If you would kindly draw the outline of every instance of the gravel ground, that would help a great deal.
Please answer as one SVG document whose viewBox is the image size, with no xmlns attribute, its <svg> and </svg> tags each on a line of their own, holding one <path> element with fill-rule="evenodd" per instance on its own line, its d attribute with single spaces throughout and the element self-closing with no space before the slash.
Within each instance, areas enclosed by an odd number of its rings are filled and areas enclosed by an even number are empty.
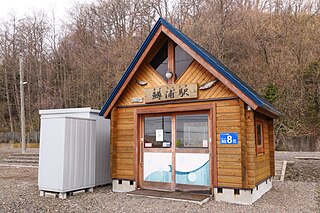
<svg viewBox="0 0 320 213">
<path fill-rule="evenodd" d="M 292 163 L 287 164 L 286 174 L 285 176 L 285 180 L 300 181 L 309 182 L 320 183 L 320 160 L 297 160 Z"/>
<path fill-rule="evenodd" d="M 194 204 L 190 203 L 148 198 L 128 196 L 124 193 L 113 193 L 110 186 L 94 189 L 94 193 L 85 193 L 72 196 L 65 200 L 61 200 L 57 198 L 48 198 L 40 197 L 37 185 L 37 169 L 28 168 L 0 167 L 1 171 L 0 176 L 0 212 L 318 212 L 317 191 L 320 183 L 310 182 L 294 181 L 274 182 L 274 187 L 253 205 L 248 206 L 224 203 L 211 200 L 203 205 Z M 0 149 L 0 158 L 9 153 Z"/>
<path fill-rule="evenodd" d="M 0 160 L 4 159 L 6 157 L 14 152 L 14 149 L 11 149 L 9 144 L 4 143 L 0 143 Z"/>
<path fill-rule="evenodd" d="M 295 157 L 320 157 L 320 152 L 292 152 L 280 151 L 276 151 L 275 154 L 275 159 L 277 160 L 281 160 L 294 161 L 295 159 Z"/>
</svg>

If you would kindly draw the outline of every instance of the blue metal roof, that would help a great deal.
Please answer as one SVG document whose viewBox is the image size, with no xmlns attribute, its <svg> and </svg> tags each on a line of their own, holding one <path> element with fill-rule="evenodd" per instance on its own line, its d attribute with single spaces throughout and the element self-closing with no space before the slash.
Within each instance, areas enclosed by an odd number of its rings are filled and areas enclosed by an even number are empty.
<svg viewBox="0 0 320 213">
<path fill-rule="evenodd" d="M 184 34 L 180 31 L 174 27 L 163 18 L 159 18 L 159 19 L 142 45 L 127 69 L 121 78 L 119 82 L 113 90 L 110 96 L 101 110 L 99 115 L 102 116 L 105 112 L 113 100 L 127 78 L 133 69 L 139 59 L 158 29 L 162 25 L 164 26 L 190 48 L 194 51 L 208 63 L 213 67 L 227 79 L 250 99 L 260 107 L 270 112 L 275 115 L 280 116 L 281 114 L 278 110 L 273 107 L 270 103 L 258 94 L 256 92 L 240 79 L 230 70 L 217 59 L 194 42 Z"/>
</svg>

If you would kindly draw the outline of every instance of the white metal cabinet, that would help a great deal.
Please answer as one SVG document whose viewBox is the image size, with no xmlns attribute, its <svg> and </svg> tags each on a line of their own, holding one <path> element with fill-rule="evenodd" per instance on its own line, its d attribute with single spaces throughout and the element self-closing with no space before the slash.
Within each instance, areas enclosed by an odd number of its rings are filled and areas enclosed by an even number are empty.
<svg viewBox="0 0 320 213">
<path fill-rule="evenodd" d="M 95 183 L 95 163 L 96 158 L 95 153 L 96 139 L 95 120 L 93 119 L 62 117 L 57 117 L 53 118 L 41 118 L 40 145 L 39 168 L 39 189 L 43 191 L 64 192 L 72 191 L 87 188 L 92 188 Z"/>
<path fill-rule="evenodd" d="M 99 111 L 88 108 L 73 108 L 71 109 L 40 110 L 41 119 L 40 142 L 39 176 L 38 178 L 40 190 L 47 191 L 66 192 L 88 187 L 107 184 L 111 182 L 110 165 L 110 121 L 98 115 Z"/>
</svg>

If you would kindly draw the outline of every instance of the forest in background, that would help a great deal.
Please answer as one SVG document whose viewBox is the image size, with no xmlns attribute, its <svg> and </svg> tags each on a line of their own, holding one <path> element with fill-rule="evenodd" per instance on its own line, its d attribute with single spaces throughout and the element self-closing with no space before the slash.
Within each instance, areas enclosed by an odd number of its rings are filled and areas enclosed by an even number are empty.
<svg viewBox="0 0 320 213">
<path fill-rule="evenodd" d="M 91 4 L 77 4 L 70 10 L 62 27 L 57 29 L 54 15 L 36 11 L 19 19 L 14 15 L 0 22 L 0 132 L 20 132 L 19 55 L 22 54 L 25 77 L 25 103 L 27 132 L 39 131 L 39 109 L 78 107 L 91 107 L 100 109 L 159 17 L 163 17 L 180 30 L 221 61 L 250 86 L 272 103 L 276 108 L 282 112 L 283 116 L 276 120 L 275 129 L 277 141 L 284 141 L 290 136 L 311 134 L 319 136 L 320 130 L 320 0 L 143 0 L 97 0 Z"/>
</svg>

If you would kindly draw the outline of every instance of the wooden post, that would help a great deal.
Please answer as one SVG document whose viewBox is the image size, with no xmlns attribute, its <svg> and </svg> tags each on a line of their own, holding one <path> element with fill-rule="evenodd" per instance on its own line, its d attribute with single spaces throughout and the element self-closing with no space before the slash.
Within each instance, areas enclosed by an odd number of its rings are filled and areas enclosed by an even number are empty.
<svg viewBox="0 0 320 213">
<path fill-rule="evenodd" d="M 116 141 L 117 135 L 117 112 L 116 107 L 114 107 L 111 112 L 110 127 L 110 171 L 112 180 L 115 176 L 116 178 L 116 161 L 115 157 L 116 157 L 115 149 L 114 149 Z"/>
<path fill-rule="evenodd" d="M 20 99 L 21 103 L 20 107 L 21 117 L 21 141 L 22 153 L 26 153 L 26 149 L 25 132 L 25 116 L 24 99 L 24 91 L 23 84 L 24 86 L 23 78 L 24 80 L 23 64 L 23 59 L 21 54 L 19 57 L 19 64 L 20 82 Z"/>
<path fill-rule="evenodd" d="M 212 146 L 213 164 L 213 186 L 212 190 L 214 190 L 215 189 L 213 188 L 218 186 L 218 168 L 217 143 L 217 118 L 216 103 L 213 103 L 212 108 Z"/>
<path fill-rule="evenodd" d="M 172 132 L 172 140 L 171 144 L 172 154 L 172 178 L 171 191 L 175 191 L 176 187 L 176 115 L 174 115 L 176 114 L 172 115 L 172 122 L 171 126 Z"/>
<path fill-rule="evenodd" d="M 240 107 L 240 121 L 241 147 L 241 158 L 242 176 L 242 186 L 243 188 L 247 188 L 248 186 L 248 172 L 247 165 L 248 167 L 247 158 L 247 147 L 246 130 L 247 126 L 246 125 L 245 106 L 244 102 L 241 100 L 239 101 Z"/>
<path fill-rule="evenodd" d="M 173 73 L 173 77 L 168 80 L 169 85 L 170 84 L 174 84 L 175 80 L 175 75 L 176 77 L 175 70 L 175 51 L 174 42 L 170 39 L 169 38 L 168 45 L 168 70 Z"/>
<path fill-rule="evenodd" d="M 139 121 L 140 117 L 137 113 L 137 111 L 135 108 L 134 113 L 134 143 L 133 147 L 134 153 L 133 152 L 134 158 L 134 178 L 136 182 L 136 186 L 139 188 L 141 183 L 140 183 L 139 179 L 140 169 L 140 164 L 139 159 L 141 158 L 140 153 L 142 151 L 140 147 L 140 142 L 141 144 L 140 137 L 141 139 L 140 128 L 140 123 Z"/>
</svg>

